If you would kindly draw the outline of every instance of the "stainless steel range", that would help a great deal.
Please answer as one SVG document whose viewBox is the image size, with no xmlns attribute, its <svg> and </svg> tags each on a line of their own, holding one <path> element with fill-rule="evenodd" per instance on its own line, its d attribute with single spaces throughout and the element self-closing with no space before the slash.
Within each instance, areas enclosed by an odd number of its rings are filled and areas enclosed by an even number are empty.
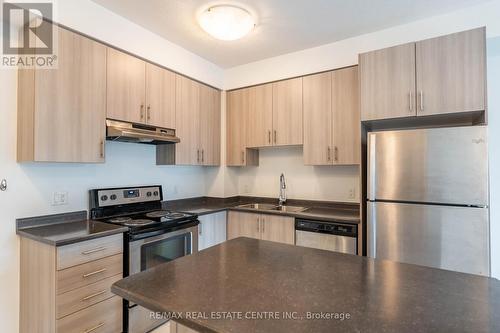
<svg viewBox="0 0 500 333">
<path fill-rule="evenodd" d="M 97 189 L 90 190 L 90 217 L 99 221 L 127 226 L 129 230 L 124 237 L 124 276 L 134 274 L 198 251 L 198 222 L 197 215 L 170 211 L 162 209 L 162 189 L 161 185 L 151 186 Z M 165 320 L 151 319 L 150 311 L 133 303 L 124 300 L 124 332 L 135 333 L 142 333 L 147 332 L 162 324 Z"/>
</svg>

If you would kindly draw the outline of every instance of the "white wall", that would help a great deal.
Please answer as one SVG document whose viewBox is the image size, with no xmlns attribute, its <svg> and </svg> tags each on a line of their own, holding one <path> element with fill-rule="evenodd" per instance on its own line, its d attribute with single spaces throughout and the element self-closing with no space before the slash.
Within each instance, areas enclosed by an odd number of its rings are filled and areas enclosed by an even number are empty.
<svg viewBox="0 0 500 333">
<path fill-rule="evenodd" d="M 251 195 L 278 198 L 279 194 L 279 179 L 281 172 L 285 175 L 287 187 L 287 197 L 295 199 L 328 200 L 346 202 L 359 202 L 359 168 L 352 166 L 304 166 L 302 147 L 275 147 L 260 149 L 260 163 L 258 167 L 239 168 L 235 171 L 238 181 L 238 193 L 245 195 Z M 349 191 L 353 191 L 353 197 L 350 197 Z"/>
<path fill-rule="evenodd" d="M 489 125 L 489 136 L 490 190 L 490 207 L 491 247 L 491 262 L 492 276 L 496 277 L 500 279 L 500 145 L 499 147 L 500 139 L 500 37 L 497 37 L 488 39 L 488 64 L 488 81 Z"/>
<path fill-rule="evenodd" d="M 482 26 L 487 26 L 487 36 L 492 37 L 500 35 L 500 21 L 498 17 L 500 10 L 500 0 L 496 0 L 448 14 L 422 20 L 336 42 L 243 65 L 228 69 L 225 73 L 224 86 L 227 90 L 250 85 L 297 76 L 358 64 L 358 54 L 372 50 L 379 49 L 404 43 L 438 36 Z"/>
</svg>

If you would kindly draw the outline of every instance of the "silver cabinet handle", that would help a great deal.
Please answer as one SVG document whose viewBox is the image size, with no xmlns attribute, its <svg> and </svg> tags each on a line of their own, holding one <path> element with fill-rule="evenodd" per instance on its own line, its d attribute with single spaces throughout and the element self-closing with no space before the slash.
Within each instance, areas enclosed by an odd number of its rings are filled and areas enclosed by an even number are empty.
<svg viewBox="0 0 500 333">
<path fill-rule="evenodd" d="M 92 332 L 105 325 L 106 324 L 102 322 L 97 325 L 91 328 L 87 329 L 84 330 L 83 333 L 88 333 Z"/>
<path fill-rule="evenodd" d="M 242 162 L 244 165 L 245 161 L 245 151 L 242 151 Z"/>
<path fill-rule="evenodd" d="M 144 118 L 144 106 L 145 105 L 141 104 L 140 109 L 140 119 L 143 120 Z"/>
<path fill-rule="evenodd" d="M 106 247 L 99 247 L 97 248 L 81 252 L 81 254 L 86 255 L 92 254 L 93 253 L 102 251 L 106 249 Z"/>
<path fill-rule="evenodd" d="M 201 160 L 203 164 L 204 162 L 204 149 L 202 149 L 201 152 Z"/>
<path fill-rule="evenodd" d="M 423 91 L 420 91 L 420 111 L 424 111 L 424 100 Z"/>
<path fill-rule="evenodd" d="M 265 231 L 265 219 L 263 218 L 261 219 L 262 227 L 262 233 L 266 232 Z"/>
<path fill-rule="evenodd" d="M 89 273 L 84 274 L 83 277 L 84 278 L 90 277 L 97 274 L 102 273 L 108 270 L 105 268 L 103 269 L 102 269 Z"/>
<path fill-rule="evenodd" d="M 257 217 L 257 231 L 260 232 L 260 219 L 261 218 Z"/>
<path fill-rule="evenodd" d="M 101 295 L 106 293 L 108 291 L 106 290 L 102 290 L 102 291 L 89 295 L 81 299 L 81 301 L 86 301 L 93 298 Z"/>
<path fill-rule="evenodd" d="M 105 146 L 104 140 L 101 140 L 100 145 L 100 157 L 103 158 L 104 158 L 104 144 Z"/>
<path fill-rule="evenodd" d="M 152 106 L 148 105 L 147 110 L 147 120 L 149 121 L 151 118 L 151 114 L 150 109 L 151 111 L 151 107 Z"/>
<path fill-rule="evenodd" d="M 336 161 L 337 163 L 338 159 L 338 148 L 336 145 L 334 148 L 334 161 Z"/>
<path fill-rule="evenodd" d="M 278 131 L 274 130 L 274 142 L 276 145 L 277 141 L 277 132 Z"/>
<path fill-rule="evenodd" d="M 197 162 L 199 165 L 200 161 L 200 151 L 201 150 L 197 149 Z"/>
<path fill-rule="evenodd" d="M 327 160 L 330 161 L 331 159 L 331 149 L 329 145 L 327 148 Z"/>
<path fill-rule="evenodd" d="M 7 189 L 7 181 L 6 179 L 2 179 L 0 182 L 0 191 L 6 191 Z"/>
<path fill-rule="evenodd" d="M 268 130 L 268 143 L 271 144 L 271 130 Z"/>
<path fill-rule="evenodd" d="M 412 111 L 413 111 L 413 93 L 411 90 L 409 93 L 409 110 Z"/>
<path fill-rule="evenodd" d="M 201 222 L 198 226 L 199 231 L 199 235 L 202 235 L 202 224 Z"/>
</svg>

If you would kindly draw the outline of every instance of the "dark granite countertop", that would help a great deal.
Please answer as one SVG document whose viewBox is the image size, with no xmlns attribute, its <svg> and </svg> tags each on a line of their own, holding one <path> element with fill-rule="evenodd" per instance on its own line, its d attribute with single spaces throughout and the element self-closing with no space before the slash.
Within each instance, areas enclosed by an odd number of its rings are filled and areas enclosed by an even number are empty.
<svg viewBox="0 0 500 333">
<path fill-rule="evenodd" d="M 201 215 L 210 214 L 226 210 L 242 211 L 263 214 L 269 214 L 282 215 L 300 218 L 326 221 L 330 221 L 360 224 L 359 204 L 353 203 L 343 203 L 320 201 L 288 199 L 287 205 L 294 206 L 299 206 L 309 208 L 305 211 L 301 212 L 283 212 L 268 210 L 258 210 L 238 207 L 238 206 L 251 203 L 268 203 L 277 204 L 277 200 L 273 198 L 252 197 L 238 196 L 237 197 L 221 198 L 203 197 L 170 201 L 164 203 L 164 208 L 180 211 L 194 213 Z"/>
<path fill-rule="evenodd" d="M 246 238 L 239 238 L 159 266 L 116 282 L 111 288 L 114 293 L 154 311 L 175 313 L 174 320 L 200 332 L 239 333 L 268 332 L 273 333 L 316 332 L 500 332 L 500 281 L 484 277 L 425 267 L 270 242 Z M 252 316 L 271 316 L 275 319 L 252 320 Z M 308 313 L 319 317 L 314 320 L 308 319 Z M 284 318 L 286 312 L 293 318 Z"/>
<path fill-rule="evenodd" d="M 110 235 L 126 232 L 129 228 L 116 225 L 90 220 L 88 220 L 86 211 L 79 212 L 51 215 L 37 217 L 18 219 L 16 221 L 17 228 L 16 233 L 20 236 L 28 238 L 55 246 L 61 246 Z"/>
</svg>

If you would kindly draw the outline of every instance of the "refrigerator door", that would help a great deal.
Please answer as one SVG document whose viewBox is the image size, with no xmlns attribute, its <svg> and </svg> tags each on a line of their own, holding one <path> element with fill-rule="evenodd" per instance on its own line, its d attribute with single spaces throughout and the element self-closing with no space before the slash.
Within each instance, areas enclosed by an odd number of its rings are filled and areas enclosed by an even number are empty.
<svg viewBox="0 0 500 333">
<path fill-rule="evenodd" d="M 368 202 L 368 230 L 368 256 L 373 258 L 384 259 L 474 274 L 490 276 L 488 208 L 476 208 L 379 202 Z"/>
<path fill-rule="evenodd" d="M 368 152 L 368 199 L 404 202 L 431 203 L 441 203 L 459 205 L 488 206 L 488 167 L 487 157 L 486 128 L 482 126 L 469 127 L 442 128 L 381 132 L 374 132 L 369 134 Z"/>
</svg>

